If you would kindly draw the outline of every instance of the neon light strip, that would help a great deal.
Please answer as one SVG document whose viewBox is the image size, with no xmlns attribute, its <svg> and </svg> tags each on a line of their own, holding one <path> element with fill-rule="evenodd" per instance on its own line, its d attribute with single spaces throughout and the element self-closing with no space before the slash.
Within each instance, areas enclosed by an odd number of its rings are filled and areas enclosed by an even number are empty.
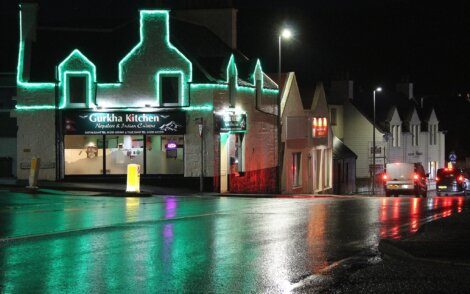
<svg viewBox="0 0 470 294">
<path fill-rule="evenodd" d="M 132 55 L 134 55 L 137 50 L 142 46 L 144 39 L 144 29 L 143 20 L 146 15 L 162 15 L 165 19 L 165 43 L 168 48 L 175 51 L 188 63 L 189 67 L 189 77 L 187 82 L 192 82 L 192 64 L 190 60 L 175 47 L 171 43 L 169 37 L 169 15 L 168 11 L 154 10 L 140 10 L 140 27 L 139 31 L 140 39 L 138 44 L 119 62 L 118 69 L 119 82 L 123 82 L 123 66 Z"/>
<path fill-rule="evenodd" d="M 17 75 L 16 80 L 17 86 L 31 90 L 40 89 L 52 89 L 55 87 L 55 83 L 32 83 L 28 82 L 23 79 L 24 69 L 24 51 L 25 43 L 23 39 L 22 13 L 21 6 L 20 4 L 19 19 L 19 32 L 20 38 L 18 54 Z"/>
<path fill-rule="evenodd" d="M 86 77 L 87 85 L 87 94 L 86 103 L 87 107 L 91 107 L 93 103 L 92 102 L 92 98 L 93 96 L 91 83 L 92 77 L 91 73 L 88 71 L 65 71 L 64 74 L 64 81 L 62 82 L 64 86 L 63 87 L 63 93 L 61 102 L 59 105 L 59 109 L 66 108 L 64 107 L 68 104 L 74 104 L 70 102 L 69 83 L 69 76 L 76 76 L 74 77 L 81 76 L 85 76 Z"/>
<path fill-rule="evenodd" d="M 55 109 L 55 105 L 36 105 L 32 106 L 26 105 L 16 105 L 15 108 L 17 110 L 50 110 Z"/>
<path fill-rule="evenodd" d="M 59 109 L 65 108 L 70 102 L 70 98 L 68 86 L 68 76 L 87 76 L 87 92 L 86 107 L 93 107 L 93 100 L 92 102 L 93 94 L 93 87 L 96 81 L 96 66 L 84 55 L 77 49 L 75 49 L 60 63 L 58 67 L 59 71 L 59 75 L 60 85 L 63 85 L 63 89 L 59 104 Z M 83 60 L 85 64 L 91 67 L 91 71 L 89 70 L 63 70 L 72 58 Z"/>
</svg>

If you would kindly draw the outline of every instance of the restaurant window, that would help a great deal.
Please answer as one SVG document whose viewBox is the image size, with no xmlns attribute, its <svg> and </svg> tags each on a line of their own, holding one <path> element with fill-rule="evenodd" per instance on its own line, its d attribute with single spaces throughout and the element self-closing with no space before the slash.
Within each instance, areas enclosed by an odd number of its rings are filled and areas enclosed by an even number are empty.
<svg viewBox="0 0 470 294">
<path fill-rule="evenodd" d="M 146 135 L 146 170 L 147 174 L 184 174 L 184 136 L 156 135 Z"/>
<path fill-rule="evenodd" d="M 142 135 L 109 135 L 105 137 L 106 146 L 105 144 L 106 164 L 106 174 L 127 174 L 127 164 L 139 164 L 141 167 L 141 173 L 143 173 L 144 142 Z"/>
<path fill-rule="evenodd" d="M 292 166 L 293 186 L 300 186 L 301 184 L 301 152 L 294 152 L 296 153 L 292 153 Z"/>
<path fill-rule="evenodd" d="M 103 135 L 66 135 L 64 138 L 64 161 L 65 175 L 95 175 L 103 173 Z"/>
<path fill-rule="evenodd" d="M 163 105 L 167 105 L 172 106 L 178 105 L 179 99 L 182 94 L 179 90 L 179 84 L 180 82 L 179 77 L 171 76 L 165 76 L 161 77 L 161 100 Z"/>
<path fill-rule="evenodd" d="M 330 113 L 330 122 L 332 126 L 333 124 L 333 126 L 337 124 L 337 109 L 335 108 L 331 108 Z"/>
<path fill-rule="evenodd" d="M 68 76 L 69 88 L 69 102 L 72 103 L 81 103 L 85 104 L 87 96 L 86 91 L 87 80 L 85 76 L 70 76 L 69 78 Z"/>
</svg>

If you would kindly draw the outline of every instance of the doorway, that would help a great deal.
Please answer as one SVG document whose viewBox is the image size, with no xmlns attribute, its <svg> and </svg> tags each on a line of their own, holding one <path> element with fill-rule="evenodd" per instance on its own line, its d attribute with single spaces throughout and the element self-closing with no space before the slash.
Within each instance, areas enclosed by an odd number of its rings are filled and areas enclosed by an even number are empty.
<svg viewBox="0 0 470 294">
<path fill-rule="evenodd" d="M 228 156 L 229 152 L 229 134 L 227 133 L 221 133 L 220 136 L 220 193 L 224 193 L 229 191 L 228 183 L 229 179 L 228 180 L 229 174 L 228 170 L 229 168 Z"/>
</svg>

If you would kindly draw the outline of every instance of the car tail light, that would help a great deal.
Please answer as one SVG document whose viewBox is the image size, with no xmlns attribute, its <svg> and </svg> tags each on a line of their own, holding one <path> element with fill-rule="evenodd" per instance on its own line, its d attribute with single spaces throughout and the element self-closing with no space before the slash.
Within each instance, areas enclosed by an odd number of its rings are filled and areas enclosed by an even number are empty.
<svg viewBox="0 0 470 294">
<path fill-rule="evenodd" d="M 384 181 L 387 180 L 388 176 L 385 174 L 384 173 L 383 178 Z"/>
<path fill-rule="evenodd" d="M 436 182 L 440 180 L 439 177 L 436 177 L 435 180 Z"/>
<path fill-rule="evenodd" d="M 459 183 L 460 182 L 463 182 L 464 180 L 463 174 L 462 176 L 461 174 L 458 178 Z"/>
<path fill-rule="evenodd" d="M 415 181 L 419 180 L 419 175 L 415 173 L 413 176 L 413 178 Z"/>
</svg>

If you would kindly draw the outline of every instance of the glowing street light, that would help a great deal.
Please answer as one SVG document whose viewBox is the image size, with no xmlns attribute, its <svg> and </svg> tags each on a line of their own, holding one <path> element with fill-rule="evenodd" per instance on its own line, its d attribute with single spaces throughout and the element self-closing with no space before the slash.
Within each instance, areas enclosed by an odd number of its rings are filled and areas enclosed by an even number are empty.
<svg viewBox="0 0 470 294">
<path fill-rule="evenodd" d="M 291 30 L 290 30 L 286 28 L 282 30 L 281 34 L 282 38 L 286 39 L 290 39 L 292 37 L 292 33 Z"/>
<path fill-rule="evenodd" d="M 282 189 L 281 180 L 281 174 L 282 160 L 280 156 L 281 144 L 281 111 L 280 113 L 281 107 L 281 66 L 282 62 L 281 57 L 281 51 L 282 39 L 289 40 L 292 36 L 292 32 L 289 28 L 285 28 L 280 31 L 278 38 L 278 78 L 277 83 L 278 81 L 279 91 L 277 97 L 277 106 L 278 110 L 277 129 L 278 130 L 277 135 L 277 179 L 276 177 L 278 187 L 276 188 L 280 194 Z"/>
<path fill-rule="evenodd" d="M 381 92 L 382 88 L 381 87 L 377 87 L 377 88 L 373 90 L 373 151 L 372 149 L 373 154 L 372 173 L 372 177 L 371 181 L 372 187 L 372 195 L 376 194 L 375 193 L 375 183 L 376 163 L 376 155 L 375 157 L 376 151 L 376 142 L 375 138 L 376 124 L 376 92 Z"/>
</svg>

